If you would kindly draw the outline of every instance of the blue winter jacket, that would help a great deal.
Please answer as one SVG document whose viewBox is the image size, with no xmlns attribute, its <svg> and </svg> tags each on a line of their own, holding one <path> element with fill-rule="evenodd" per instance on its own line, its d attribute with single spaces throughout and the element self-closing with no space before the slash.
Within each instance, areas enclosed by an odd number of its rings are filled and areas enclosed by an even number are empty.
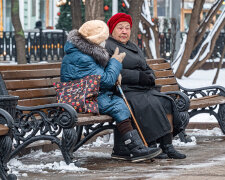
<svg viewBox="0 0 225 180">
<path fill-rule="evenodd" d="M 66 54 L 63 59 L 61 67 L 61 81 L 66 82 L 82 78 L 88 75 L 101 75 L 100 86 L 100 92 L 98 98 L 98 102 L 100 114 L 107 114 L 111 116 L 118 122 L 126 119 L 130 117 L 129 111 L 122 98 L 116 96 L 110 91 L 115 84 L 119 74 L 122 68 L 122 64 L 113 58 L 110 58 L 105 48 L 89 43 L 74 30 L 69 33 L 68 40 L 64 48 Z"/>
</svg>

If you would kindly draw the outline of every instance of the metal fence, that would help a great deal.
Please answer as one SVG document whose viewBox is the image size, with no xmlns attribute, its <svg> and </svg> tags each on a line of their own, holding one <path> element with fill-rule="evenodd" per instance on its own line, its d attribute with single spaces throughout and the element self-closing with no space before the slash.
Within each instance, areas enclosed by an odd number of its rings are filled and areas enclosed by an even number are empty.
<svg viewBox="0 0 225 180">
<path fill-rule="evenodd" d="M 28 62 L 51 61 L 61 61 L 64 55 L 64 45 L 66 41 L 67 37 L 66 31 L 62 30 L 43 30 L 35 30 L 31 32 L 25 32 L 25 36 L 26 44 L 25 46 L 26 50 L 26 57 Z M 0 32 L 0 61 L 17 61 L 16 54 L 16 44 L 15 39 L 14 32 Z M 170 33 L 160 33 L 159 39 L 160 43 L 160 53 L 162 58 L 171 59 L 174 52 L 175 51 L 174 46 L 174 39 Z M 225 44 L 225 33 L 220 33 L 219 37 L 216 42 L 213 52 L 211 56 L 212 59 L 221 56 L 223 48 Z M 141 37 L 138 41 L 139 47 L 144 51 L 143 43 Z M 195 55 L 200 47 L 201 43 L 192 53 L 191 58 Z M 203 40 L 207 37 L 207 33 L 206 33 Z M 181 40 L 182 42 L 182 37 Z"/>
<path fill-rule="evenodd" d="M 159 34 L 160 50 L 160 56 L 163 58 L 172 60 L 174 53 L 180 49 L 175 49 L 175 39 L 171 33 L 161 33 Z M 221 32 L 217 40 L 213 51 L 211 57 L 211 59 L 213 59 L 221 56 L 223 49 L 225 45 L 225 33 L 223 32 Z M 206 32 L 202 40 L 199 44 L 193 51 L 191 55 L 191 58 L 193 58 L 197 53 L 200 47 L 202 42 L 204 41 L 208 34 L 208 32 Z M 141 39 L 139 39 L 138 42 L 139 47 L 144 51 L 145 51 L 144 46 L 141 44 L 143 43 Z M 182 43 L 182 41 L 183 33 L 181 33 L 180 43 Z"/>
<path fill-rule="evenodd" d="M 64 55 L 64 45 L 66 41 L 67 35 L 65 31 L 63 30 L 45 30 L 39 29 L 41 30 L 35 30 L 28 32 L 24 32 L 25 36 L 25 43 L 26 57 L 28 62 L 50 61 L 61 61 Z M 16 54 L 16 47 L 15 36 L 14 32 L 0 32 L 0 60 L 3 61 L 17 61 Z"/>
</svg>

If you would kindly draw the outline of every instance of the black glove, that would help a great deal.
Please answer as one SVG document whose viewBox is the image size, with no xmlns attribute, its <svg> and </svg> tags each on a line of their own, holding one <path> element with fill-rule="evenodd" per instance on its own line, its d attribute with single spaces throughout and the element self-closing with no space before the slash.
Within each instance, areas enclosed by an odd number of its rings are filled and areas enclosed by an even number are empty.
<svg viewBox="0 0 225 180">
<path fill-rule="evenodd" d="M 153 74 L 147 74 L 144 72 L 140 71 L 139 74 L 139 84 L 142 86 L 155 86 L 155 78 Z"/>
</svg>

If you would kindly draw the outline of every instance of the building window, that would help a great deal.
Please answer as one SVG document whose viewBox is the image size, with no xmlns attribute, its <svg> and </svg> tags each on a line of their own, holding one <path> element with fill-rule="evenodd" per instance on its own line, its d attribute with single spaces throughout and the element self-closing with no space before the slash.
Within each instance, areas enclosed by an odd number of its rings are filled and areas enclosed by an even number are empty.
<svg viewBox="0 0 225 180">
<path fill-rule="evenodd" d="M 165 10 L 166 6 L 165 8 L 165 0 L 158 0 L 157 3 L 157 10 L 158 16 L 165 16 L 166 15 Z"/>
<path fill-rule="evenodd" d="M 191 13 L 185 13 L 185 19 L 183 20 L 185 20 L 184 24 L 184 28 L 186 29 L 184 29 L 187 33 L 187 29 L 188 30 L 191 17 Z"/>
</svg>

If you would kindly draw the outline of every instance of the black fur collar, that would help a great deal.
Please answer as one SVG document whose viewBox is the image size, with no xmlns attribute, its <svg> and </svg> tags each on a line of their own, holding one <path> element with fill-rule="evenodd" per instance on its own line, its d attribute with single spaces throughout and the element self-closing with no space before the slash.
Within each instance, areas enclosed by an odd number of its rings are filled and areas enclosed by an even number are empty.
<svg viewBox="0 0 225 180">
<path fill-rule="evenodd" d="M 91 56 L 95 59 L 96 63 L 100 64 L 101 66 L 106 67 L 107 64 L 110 58 L 109 54 L 106 49 L 87 40 L 81 36 L 77 30 L 73 30 L 69 32 L 67 40 L 73 44 L 77 48 L 82 52 Z"/>
</svg>

